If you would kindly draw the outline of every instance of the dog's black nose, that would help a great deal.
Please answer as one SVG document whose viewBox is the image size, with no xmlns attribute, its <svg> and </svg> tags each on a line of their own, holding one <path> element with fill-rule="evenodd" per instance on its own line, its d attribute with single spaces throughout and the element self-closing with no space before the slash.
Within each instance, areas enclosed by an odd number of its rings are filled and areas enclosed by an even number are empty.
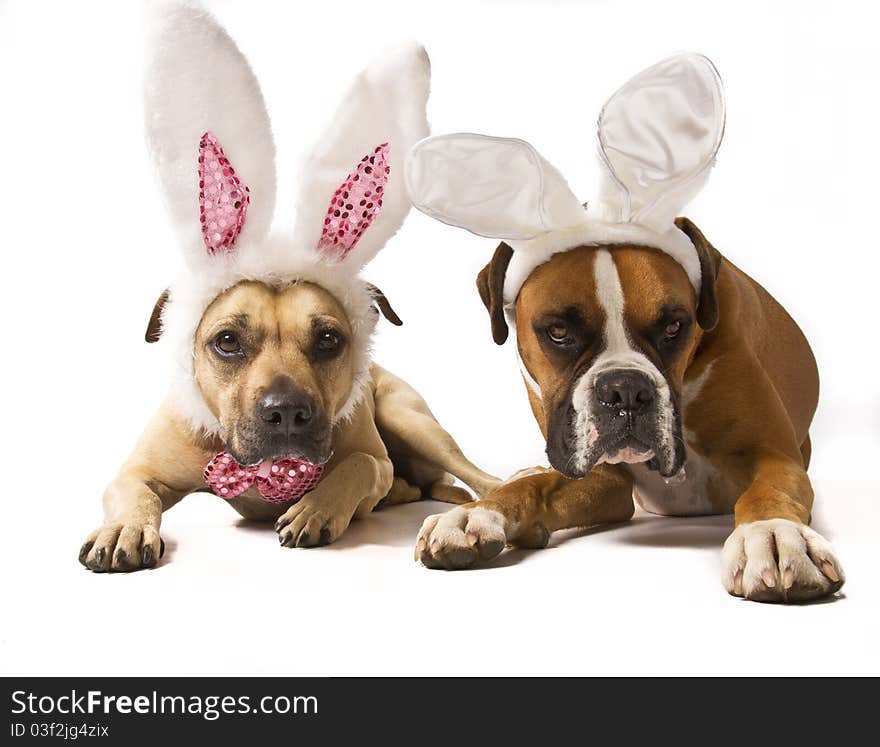
<svg viewBox="0 0 880 747">
<path fill-rule="evenodd" d="M 259 405 L 259 414 L 262 420 L 272 429 L 279 433 L 286 435 L 301 433 L 309 428 L 314 413 L 314 403 L 310 397 L 300 392 L 292 392 L 284 393 L 270 392 L 263 397 Z"/>
<path fill-rule="evenodd" d="M 594 388 L 596 396 L 600 404 L 630 413 L 638 413 L 644 411 L 654 400 L 654 385 L 647 375 L 639 371 L 631 369 L 616 369 L 601 374 L 597 377 Z"/>
</svg>

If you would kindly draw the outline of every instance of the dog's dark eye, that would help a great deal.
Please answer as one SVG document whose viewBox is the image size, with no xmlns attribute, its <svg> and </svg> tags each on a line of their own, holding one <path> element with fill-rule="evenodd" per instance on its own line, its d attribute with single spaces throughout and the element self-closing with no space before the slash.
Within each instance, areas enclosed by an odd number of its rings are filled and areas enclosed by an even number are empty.
<svg viewBox="0 0 880 747">
<path fill-rule="evenodd" d="M 665 326 L 664 333 L 666 339 L 672 339 L 676 337 L 679 333 L 682 327 L 681 321 L 676 321 Z"/>
<path fill-rule="evenodd" d="M 336 351 L 340 346 L 342 340 L 340 334 L 333 330 L 326 330 L 319 332 L 316 342 L 316 348 L 323 353 L 328 353 Z"/>
<path fill-rule="evenodd" d="M 216 338 L 214 343 L 217 350 L 226 355 L 232 355 L 241 352 L 241 346 L 237 336 L 231 332 L 221 332 Z"/>
<path fill-rule="evenodd" d="M 564 325 L 559 323 L 555 323 L 548 326 L 546 331 L 549 338 L 556 344 L 564 344 L 570 340 L 568 328 Z"/>
</svg>

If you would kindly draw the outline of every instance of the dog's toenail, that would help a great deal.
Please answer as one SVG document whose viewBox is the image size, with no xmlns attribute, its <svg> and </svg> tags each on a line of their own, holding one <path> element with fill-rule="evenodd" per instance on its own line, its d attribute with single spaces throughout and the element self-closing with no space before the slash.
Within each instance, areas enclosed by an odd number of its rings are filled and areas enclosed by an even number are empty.
<svg viewBox="0 0 880 747">
<path fill-rule="evenodd" d="M 829 578 L 831 581 L 836 583 L 840 581 L 839 575 L 833 565 L 828 561 L 824 561 L 821 565 L 821 569 L 825 576 Z"/>
<path fill-rule="evenodd" d="M 93 542 L 87 542 L 82 545 L 79 554 L 79 562 L 86 566 L 86 558 L 94 544 Z"/>
<path fill-rule="evenodd" d="M 148 545 L 145 545 L 142 552 L 142 561 L 143 565 L 148 566 L 152 565 L 154 562 L 154 554 L 152 546 Z"/>
<path fill-rule="evenodd" d="M 743 584 L 742 586 L 743 573 L 742 568 L 736 571 L 734 578 L 734 594 L 741 596 L 743 593 Z"/>
</svg>

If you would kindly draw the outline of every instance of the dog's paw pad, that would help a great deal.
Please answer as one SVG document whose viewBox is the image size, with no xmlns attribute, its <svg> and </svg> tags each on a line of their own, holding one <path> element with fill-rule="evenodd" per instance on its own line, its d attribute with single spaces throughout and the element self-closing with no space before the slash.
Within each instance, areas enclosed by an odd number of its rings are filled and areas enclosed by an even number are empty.
<svg viewBox="0 0 880 747">
<path fill-rule="evenodd" d="M 298 547 L 303 548 L 324 546 L 333 542 L 347 529 L 350 518 L 329 514 L 317 506 L 301 501 L 296 504 L 277 520 L 275 527 L 280 545 L 284 547 Z"/>
<path fill-rule="evenodd" d="M 785 519 L 772 519 L 743 524 L 736 528 L 725 543 L 722 553 L 722 581 L 726 590 L 733 595 L 756 601 L 779 602 L 797 602 L 820 598 L 834 593 L 842 587 L 846 577 L 830 543 L 809 527 Z"/>
<path fill-rule="evenodd" d="M 422 562 L 426 567 L 451 570 L 467 568 L 482 560 L 492 559 L 503 551 L 507 543 L 504 516 L 497 511 L 477 505 L 457 507 L 445 513 L 428 517 L 423 524 L 416 544 L 415 559 Z"/>
<path fill-rule="evenodd" d="M 108 524 L 90 535 L 79 551 L 79 562 L 90 570 L 97 572 L 108 572 L 112 571 L 127 572 L 155 566 L 157 556 L 165 546 L 156 529 L 152 525 L 129 524 Z"/>
</svg>

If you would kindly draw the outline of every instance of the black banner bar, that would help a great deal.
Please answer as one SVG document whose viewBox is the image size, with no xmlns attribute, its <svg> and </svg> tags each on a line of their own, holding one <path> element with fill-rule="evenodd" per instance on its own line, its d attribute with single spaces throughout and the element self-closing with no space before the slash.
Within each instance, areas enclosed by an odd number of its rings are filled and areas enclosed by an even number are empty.
<svg viewBox="0 0 880 747">
<path fill-rule="evenodd" d="M 24 744 L 34 739 L 97 740 L 97 744 L 140 743 L 146 739 L 216 739 L 225 745 L 238 738 L 257 745 L 268 739 L 321 739 L 320 747 L 346 736 L 412 743 L 443 741 L 457 747 L 489 740 L 513 739 L 518 743 L 543 736 L 579 734 L 592 742 L 611 725 L 617 730 L 615 741 L 631 742 L 636 734 L 675 736 L 704 724 L 710 729 L 741 722 L 747 710 L 768 702 L 777 713 L 788 704 L 799 707 L 815 697 L 815 683 L 805 680 L 696 680 L 407 678 L 4 678 L 6 723 L 0 732 L 3 745 Z M 847 710 L 833 688 L 823 687 L 822 709 L 840 718 Z M 791 737 L 799 725 L 787 719 L 786 736 Z M 764 725 L 761 732 L 764 741 L 770 733 Z"/>
</svg>

